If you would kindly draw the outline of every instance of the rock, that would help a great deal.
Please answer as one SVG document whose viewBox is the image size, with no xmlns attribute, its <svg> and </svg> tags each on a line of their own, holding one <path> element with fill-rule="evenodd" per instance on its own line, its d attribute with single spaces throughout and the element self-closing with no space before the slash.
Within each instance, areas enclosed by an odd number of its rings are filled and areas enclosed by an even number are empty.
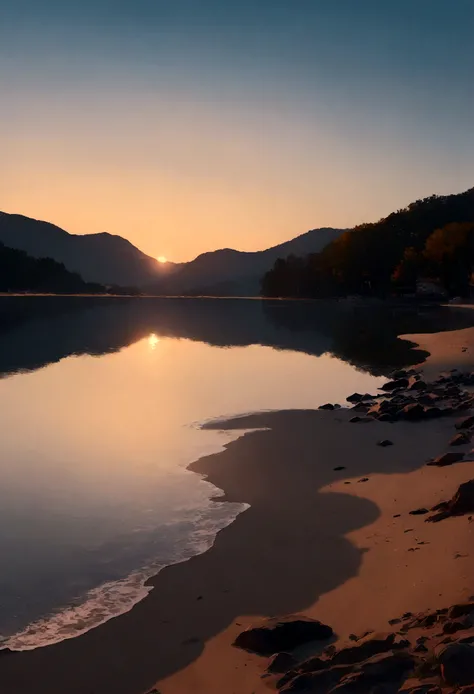
<svg viewBox="0 0 474 694">
<path fill-rule="evenodd" d="M 429 419 L 439 418 L 440 417 L 445 415 L 444 410 L 438 407 L 425 407 L 424 412 L 424 418 Z"/>
<path fill-rule="evenodd" d="M 367 478 L 362 478 L 357 481 L 361 483 L 369 481 L 369 478 L 365 477 Z"/>
<path fill-rule="evenodd" d="M 471 440 L 471 435 L 467 432 L 461 432 L 457 434 L 451 439 L 451 440 L 449 444 L 451 446 L 455 446 L 464 445 L 468 444 Z"/>
<path fill-rule="evenodd" d="M 369 411 L 369 406 L 361 402 L 351 408 L 352 411 L 367 413 L 368 409 Z"/>
<path fill-rule="evenodd" d="M 320 670 L 327 669 L 330 665 L 329 660 L 324 660 L 318 656 L 312 656 L 298 665 L 296 669 L 297 673 L 304 673 L 320 671 Z"/>
<path fill-rule="evenodd" d="M 267 620 L 260 626 L 249 628 L 238 635 L 233 645 L 239 648 L 263 655 L 270 655 L 282 651 L 290 651 L 303 644 L 318 640 L 325 640 L 333 636 L 333 631 L 331 627 L 318 621 L 307 618 L 290 616 L 285 618 L 275 618 Z"/>
<path fill-rule="evenodd" d="M 437 660 L 441 667 L 441 675 L 443 680 L 447 685 L 454 686 L 460 686 L 474 684 L 474 646 L 467 644 L 460 644 L 452 643 L 440 649 L 436 654 Z"/>
<path fill-rule="evenodd" d="M 348 402 L 357 403 L 361 402 L 362 398 L 363 400 L 363 395 L 358 393 L 353 393 L 353 394 L 347 397 L 346 399 Z"/>
<path fill-rule="evenodd" d="M 399 694 L 442 694 L 442 691 L 438 685 L 433 683 L 429 683 L 423 684 L 417 679 L 411 678 L 405 682 L 401 689 L 398 690 Z"/>
<path fill-rule="evenodd" d="M 442 691 L 438 685 L 431 683 L 421 684 L 419 680 L 410 679 L 409 681 L 406 681 L 402 688 L 398 690 L 399 694 L 442 694 Z"/>
<path fill-rule="evenodd" d="M 393 653 L 384 653 L 374 656 L 361 664 L 357 671 L 347 676 L 335 687 L 330 692 L 336 694 L 353 694 L 370 692 L 372 687 L 387 682 L 395 684 L 399 686 L 405 679 L 408 673 L 412 672 L 416 664 L 416 660 L 411 654 L 404 652 L 397 652 Z"/>
<path fill-rule="evenodd" d="M 353 416 L 349 421 L 351 423 L 359 423 L 361 421 L 361 417 L 357 416 Z"/>
<path fill-rule="evenodd" d="M 438 613 L 431 613 L 429 614 L 423 614 L 418 618 L 416 620 L 413 626 L 424 628 L 430 628 L 438 622 Z"/>
<path fill-rule="evenodd" d="M 334 410 L 334 405 L 330 403 L 327 403 L 318 407 L 319 410 Z"/>
<path fill-rule="evenodd" d="M 419 644 L 414 648 L 414 652 L 419 653 L 424 652 L 428 652 L 428 648 L 423 644 Z"/>
<path fill-rule="evenodd" d="M 408 389 L 409 391 L 418 390 L 425 390 L 427 389 L 427 385 L 424 381 L 411 377 L 409 380 L 409 384 Z"/>
<path fill-rule="evenodd" d="M 371 635 L 357 642 L 357 645 L 345 647 L 335 653 L 331 660 L 331 664 L 353 664 L 362 662 L 373 656 L 393 650 L 395 640 L 395 636 L 392 632 L 387 634 L 377 634 Z"/>
<path fill-rule="evenodd" d="M 272 656 L 267 666 L 267 672 L 272 673 L 284 673 L 293 668 L 297 665 L 296 659 L 290 654 L 286 652 L 281 652 Z"/>
<path fill-rule="evenodd" d="M 406 378 L 409 374 L 408 370 L 403 369 L 399 369 L 401 370 L 397 370 L 393 371 L 390 375 L 391 380 L 397 380 L 402 378 Z"/>
<path fill-rule="evenodd" d="M 427 465 L 432 466 L 441 467 L 448 466 L 460 461 L 464 458 L 464 454 L 455 452 L 449 452 L 442 455 L 427 463 Z"/>
<path fill-rule="evenodd" d="M 332 469 L 335 471 L 341 471 L 346 469 L 346 467 L 344 466 L 338 466 Z"/>
<path fill-rule="evenodd" d="M 447 621 L 443 626 L 443 634 L 453 634 L 459 632 L 457 631 L 465 630 L 471 627 L 471 623 L 469 619 L 465 618 L 462 618 L 457 620 Z"/>
<path fill-rule="evenodd" d="M 470 400 L 463 400 L 457 405 L 456 410 L 459 411 L 465 411 L 471 409 L 472 405 Z"/>
<path fill-rule="evenodd" d="M 285 694 L 296 693 L 307 694 L 310 692 L 329 692 L 340 681 L 343 676 L 347 675 L 350 671 L 352 667 L 343 666 L 341 667 L 332 667 L 318 672 L 298 674 L 288 681 L 286 675 L 282 678 L 285 683 L 282 689 L 280 687 L 280 692 Z M 276 684 L 279 688 L 281 680 Z"/>
<path fill-rule="evenodd" d="M 406 389 L 409 385 L 409 380 L 406 378 L 397 379 L 386 383 L 380 389 L 389 392 L 398 389 Z"/>
<path fill-rule="evenodd" d="M 392 446 L 393 444 L 393 442 L 387 439 L 385 439 L 377 442 L 377 445 L 381 447 L 385 447 Z"/>
<path fill-rule="evenodd" d="M 460 617 L 469 615 L 474 612 L 474 602 L 467 602 L 463 603 L 454 605 L 448 610 L 447 614 L 448 618 L 453 619 L 457 619 Z"/>
<path fill-rule="evenodd" d="M 418 398 L 418 402 L 423 405 L 432 406 L 436 401 L 440 400 L 440 396 L 434 393 L 430 392 L 431 393 L 424 393 Z"/>
<path fill-rule="evenodd" d="M 438 511 L 435 515 L 431 516 L 426 519 L 427 522 L 437 522 L 453 516 L 458 516 L 474 512 L 474 479 L 460 485 L 455 495 L 447 502 L 443 502 L 432 508 L 431 511 Z"/>
<path fill-rule="evenodd" d="M 386 413 L 384 413 L 380 415 L 379 414 L 378 421 L 383 422 L 390 422 L 395 420 L 396 418 L 396 414 L 390 415 L 392 414 Z"/>
<path fill-rule="evenodd" d="M 355 416 L 349 420 L 352 423 L 369 423 L 374 421 L 373 417 L 366 416 L 364 417 Z"/>
<path fill-rule="evenodd" d="M 474 416 L 470 415 L 470 416 L 465 417 L 457 421 L 455 425 L 456 429 L 466 429 L 471 427 L 474 426 Z"/>
<path fill-rule="evenodd" d="M 400 415 L 403 419 L 410 421 L 417 421 L 421 420 L 425 418 L 425 408 L 418 403 L 416 403 L 407 405 L 401 410 Z"/>
<path fill-rule="evenodd" d="M 414 515 L 412 516 L 419 515 L 424 515 L 428 513 L 429 511 L 428 509 L 424 508 L 420 508 L 409 512 L 409 515 Z"/>
</svg>

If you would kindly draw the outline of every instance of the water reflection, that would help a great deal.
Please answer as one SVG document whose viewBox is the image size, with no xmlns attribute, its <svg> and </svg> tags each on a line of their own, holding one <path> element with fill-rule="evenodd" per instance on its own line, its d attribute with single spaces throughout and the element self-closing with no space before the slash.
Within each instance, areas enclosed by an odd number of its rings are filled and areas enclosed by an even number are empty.
<svg viewBox="0 0 474 694">
<path fill-rule="evenodd" d="M 236 433 L 199 429 L 192 424 L 253 411 L 313 408 L 326 401 L 342 402 L 349 390 L 370 391 L 382 384 L 379 377 L 398 365 L 419 362 L 423 355 L 395 336 L 402 332 L 461 328 L 472 324 L 474 313 L 434 309 L 389 312 L 326 304 L 224 300 L 0 297 L 0 375 L 9 377 L 0 382 L 2 456 L 0 460 L 0 555 L 3 561 L 0 582 L 0 634 L 9 635 L 37 619 L 43 620 L 14 641 L 13 646 L 30 646 L 74 635 L 116 612 L 126 609 L 143 594 L 143 579 L 164 565 L 190 556 L 210 545 L 217 530 L 229 523 L 241 509 L 239 505 L 211 503 L 217 489 L 186 469 L 188 462 L 220 449 Z"/>
<path fill-rule="evenodd" d="M 37 369 L 71 355 L 83 354 L 100 355 L 116 351 L 148 336 L 150 348 L 155 348 L 162 337 L 184 338 L 217 346 L 243 346 L 255 344 L 302 352 L 316 356 L 328 352 L 374 375 L 387 375 L 393 368 L 419 363 L 427 355 L 413 349 L 408 342 L 398 339 L 397 335 L 412 332 L 436 332 L 468 327 L 474 323 L 473 312 L 439 307 L 359 307 L 335 303 L 202 299 L 174 299 L 70 297 L 1 297 L 0 302 L 0 375 Z"/>
</svg>

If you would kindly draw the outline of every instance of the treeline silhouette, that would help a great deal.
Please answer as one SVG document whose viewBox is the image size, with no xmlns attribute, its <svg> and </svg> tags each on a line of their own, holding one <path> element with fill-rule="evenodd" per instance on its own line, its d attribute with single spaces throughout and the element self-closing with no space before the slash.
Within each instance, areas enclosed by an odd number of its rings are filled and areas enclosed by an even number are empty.
<svg viewBox="0 0 474 694">
<path fill-rule="evenodd" d="M 79 274 L 68 271 L 64 265 L 50 258 L 33 258 L 23 251 L 10 248 L 0 243 L 0 292 L 20 292 L 83 293 L 98 293 L 105 292 L 105 286 L 98 284 L 85 282 Z"/>
<path fill-rule="evenodd" d="M 299 258 L 293 256 L 276 260 L 274 267 L 262 278 L 261 291 L 263 296 L 276 296 L 318 298 L 354 295 L 385 297 L 395 294 L 415 293 L 419 280 L 430 280 L 448 295 L 468 295 L 474 258 L 474 187 L 463 193 L 446 196 L 435 195 L 419 200 L 375 223 L 363 224 L 343 234 L 318 253 Z"/>
<path fill-rule="evenodd" d="M 15 293 L 20 292 L 35 293 L 74 294 L 138 294 L 137 289 L 128 287 L 106 286 L 99 283 L 85 282 L 79 274 L 68 270 L 65 265 L 50 258 L 34 258 L 23 251 L 8 247 L 0 242 L 0 292 L 6 292 Z"/>
</svg>

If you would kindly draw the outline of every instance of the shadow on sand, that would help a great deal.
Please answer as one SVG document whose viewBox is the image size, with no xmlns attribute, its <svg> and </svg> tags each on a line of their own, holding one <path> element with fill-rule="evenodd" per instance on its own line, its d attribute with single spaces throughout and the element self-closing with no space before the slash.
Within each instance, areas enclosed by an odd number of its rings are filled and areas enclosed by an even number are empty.
<svg viewBox="0 0 474 694">
<path fill-rule="evenodd" d="M 250 507 L 218 535 L 212 549 L 186 562 L 165 569 L 150 581 L 155 589 L 129 613 L 122 615 L 75 639 L 29 652 L 4 655 L 0 660 L 0 691 L 4 694 L 136 694 L 141 694 L 158 681 L 185 667 L 200 655 L 206 641 L 229 626 L 240 615 L 271 615 L 293 613 L 309 607 L 322 595 L 357 575 L 364 553 L 344 537 L 348 532 L 374 522 L 380 514 L 376 504 L 349 494 L 321 492 L 322 488 L 346 475 L 355 488 L 360 477 L 374 473 L 400 472 L 417 469 L 445 443 L 447 433 L 437 422 L 357 425 L 349 424 L 349 411 L 332 412 L 292 411 L 259 414 L 205 425 L 209 428 L 252 430 L 227 446 L 223 451 L 193 463 L 191 469 L 205 476 L 226 494 L 218 499 L 250 503 Z M 385 450 L 375 445 L 377 440 L 389 436 L 397 444 Z M 333 467 L 345 465 L 345 472 L 334 472 Z"/>
</svg>

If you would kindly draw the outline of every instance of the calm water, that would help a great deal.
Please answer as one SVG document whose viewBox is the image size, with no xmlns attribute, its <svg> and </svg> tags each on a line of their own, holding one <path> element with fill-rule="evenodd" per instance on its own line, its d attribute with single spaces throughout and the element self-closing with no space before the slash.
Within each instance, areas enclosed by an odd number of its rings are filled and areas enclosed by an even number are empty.
<svg viewBox="0 0 474 694">
<path fill-rule="evenodd" d="M 229 434 L 201 430 L 198 425 L 207 420 L 267 409 L 313 408 L 327 401 L 342 402 L 351 391 L 375 391 L 393 366 L 420 361 L 422 356 L 394 336 L 409 329 L 414 315 L 405 312 L 393 317 L 326 306 L 229 300 L 191 300 L 18 298 L 0 300 L 0 389 L 2 454 L 0 460 L 0 547 L 2 570 L 0 577 L 0 634 L 14 648 L 31 648 L 75 635 L 130 607 L 145 594 L 144 580 L 167 564 L 180 561 L 208 548 L 218 530 L 226 526 L 245 506 L 210 501 L 219 491 L 185 468 L 193 459 L 218 450 L 231 439 Z M 415 325 L 454 327 L 452 315 L 428 312 Z"/>
</svg>

